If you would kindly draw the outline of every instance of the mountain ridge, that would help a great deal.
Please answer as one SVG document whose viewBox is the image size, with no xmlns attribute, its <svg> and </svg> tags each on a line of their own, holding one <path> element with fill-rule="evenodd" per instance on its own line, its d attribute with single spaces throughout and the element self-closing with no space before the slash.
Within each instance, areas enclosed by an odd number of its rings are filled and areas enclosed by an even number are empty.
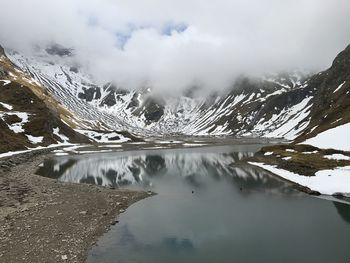
<svg viewBox="0 0 350 263">
<path fill-rule="evenodd" d="M 13 51 L 5 49 L 3 56 L 7 55 L 12 62 L 14 67 L 31 77 L 33 81 L 43 88 L 42 93 L 46 93 L 71 113 L 74 118 L 74 123 L 71 128 L 78 125 L 83 130 L 127 131 L 126 135 L 130 138 L 135 135 L 139 137 L 184 135 L 195 136 L 233 136 L 242 137 L 247 136 L 272 138 L 279 137 L 300 142 L 330 128 L 350 122 L 350 101 L 348 97 L 350 69 L 350 45 L 345 50 L 338 54 L 329 69 L 309 77 L 295 73 L 270 76 L 263 78 L 251 78 L 242 76 L 235 81 L 229 90 L 206 97 L 194 97 L 190 91 L 177 97 L 155 97 L 150 88 L 129 91 L 115 86 L 111 83 L 103 85 L 95 84 L 91 76 L 83 72 L 81 68 L 66 64 L 56 64 L 52 56 L 67 56 L 66 50 L 70 50 L 69 56 L 75 54 L 73 50 L 62 48 L 60 53 L 42 50 L 36 55 L 28 57 Z M 91 131 L 84 134 L 91 135 Z"/>
</svg>

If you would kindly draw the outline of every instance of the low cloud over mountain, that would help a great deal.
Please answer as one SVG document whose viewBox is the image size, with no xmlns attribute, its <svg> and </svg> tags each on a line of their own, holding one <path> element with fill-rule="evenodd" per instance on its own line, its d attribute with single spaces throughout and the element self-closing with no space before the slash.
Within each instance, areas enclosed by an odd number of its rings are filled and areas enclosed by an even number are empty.
<svg viewBox="0 0 350 263">
<path fill-rule="evenodd" d="M 100 0 L 85 1 L 81 0 L 66 0 L 54 1 L 34 0 L 30 1 L 14 0 L 7 2 L 0 18 L 0 42 L 5 46 L 29 53 L 37 45 L 48 48 L 53 42 L 74 50 L 74 60 L 101 82 L 112 80 L 119 86 L 132 89 L 147 85 L 163 93 L 174 93 L 189 86 L 198 85 L 211 89 L 226 88 L 235 77 L 243 73 L 252 75 L 304 67 L 309 70 L 317 70 L 325 68 L 330 65 L 333 57 L 348 44 L 350 37 L 350 23 L 348 23 L 348 12 L 350 5 L 349 0 L 288 0 L 284 1 L 272 0 L 222 0 L 207 2 L 192 0 L 167 1 L 157 0 L 140 1 Z M 63 58 L 72 60 L 71 56 Z"/>
</svg>

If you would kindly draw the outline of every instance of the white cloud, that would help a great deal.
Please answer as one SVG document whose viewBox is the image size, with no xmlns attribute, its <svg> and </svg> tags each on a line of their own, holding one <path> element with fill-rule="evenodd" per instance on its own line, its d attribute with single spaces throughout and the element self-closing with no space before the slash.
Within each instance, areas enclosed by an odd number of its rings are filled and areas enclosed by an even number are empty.
<svg viewBox="0 0 350 263">
<path fill-rule="evenodd" d="M 0 41 L 3 45 L 25 51 L 33 44 L 44 44 L 50 42 L 57 42 L 64 45 L 74 47 L 79 61 L 88 68 L 95 77 L 104 81 L 112 80 L 125 87 L 132 88 L 148 83 L 163 92 L 177 90 L 192 84 L 202 84 L 209 88 L 222 88 L 229 84 L 236 75 L 243 73 L 259 74 L 264 71 L 274 71 L 297 67 L 320 69 L 327 67 L 337 53 L 350 43 L 350 23 L 348 23 L 348 10 L 350 10 L 350 1 L 346 0 L 224 0 L 210 1 L 188 0 L 169 1 L 161 0 L 93 0 L 89 1 L 83 0 L 14 0 L 8 1 L 2 0 L 2 14 L 0 18 Z M 171 23 L 189 26 L 184 32 L 174 32 L 170 35 L 162 35 L 161 30 Z M 120 35 L 124 35 L 128 40 L 125 45 L 121 45 Z"/>
</svg>

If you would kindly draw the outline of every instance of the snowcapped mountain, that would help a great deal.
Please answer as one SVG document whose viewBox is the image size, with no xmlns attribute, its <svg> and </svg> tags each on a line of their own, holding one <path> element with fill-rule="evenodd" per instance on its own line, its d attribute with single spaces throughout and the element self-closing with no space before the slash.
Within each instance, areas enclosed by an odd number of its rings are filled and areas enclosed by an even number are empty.
<svg viewBox="0 0 350 263">
<path fill-rule="evenodd" d="M 287 108 L 276 107 L 277 114 L 266 118 L 262 113 L 261 108 L 280 95 L 300 88 L 303 78 L 296 74 L 290 75 L 271 76 L 264 79 L 251 79 L 243 77 L 235 82 L 230 90 L 208 97 L 193 97 L 190 92 L 175 98 L 156 97 L 152 95 L 152 91 L 148 89 L 129 91 L 117 88 L 110 83 L 105 85 L 97 85 L 89 75 L 85 73 L 77 66 L 56 63 L 61 57 L 71 55 L 68 51 L 55 49 L 51 47 L 50 52 L 46 50 L 38 51 L 35 55 L 28 57 L 12 51 L 8 51 L 9 58 L 23 70 L 31 74 L 34 79 L 43 84 L 56 99 L 70 109 L 82 120 L 89 125 L 100 126 L 115 130 L 125 129 L 138 134 L 177 134 L 200 135 L 268 135 L 272 133 L 277 136 L 282 136 L 288 133 L 292 138 L 299 130 L 293 131 L 281 127 L 292 118 L 297 122 L 302 121 L 305 114 L 304 108 L 306 101 L 297 99 L 294 104 Z"/>
<path fill-rule="evenodd" d="M 112 83 L 100 84 L 94 81 L 90 75 L 84 72 L 74 60 L 74 51 L 55 45 L 46 49 L 38 49 L 33 55 L 25 56 L 12 50 L 6 50 L 7 57 L 19 68 L 15 69 L 31 76 L 30 81 L 45 88 L 45 92 L 71 113 L 74 125 L 68 125 L 77 132 L 97 140 L 102 138 L 98 131 L 110 132 L 121 131 L 128 131 L 127 136 L 134 137 L 130 133 L 140 136 L 171 135 L 219 135 L 278 137 L 301 140 L 312 136 L 316 133 L 350 121 L 349 97 L 350 51 L 349 47 L 336 58 L 331 68 L 311 77 L 296 72 L 267 76 L 263 78 L 251 78 L 242 76 L 233 83 L 230 89 L 203 97 L 193 96 L 193 89 L 177 97 L 162 97 L 154 95 L 150 88 L 130 91 L 115 87 Z"/>
</svg>

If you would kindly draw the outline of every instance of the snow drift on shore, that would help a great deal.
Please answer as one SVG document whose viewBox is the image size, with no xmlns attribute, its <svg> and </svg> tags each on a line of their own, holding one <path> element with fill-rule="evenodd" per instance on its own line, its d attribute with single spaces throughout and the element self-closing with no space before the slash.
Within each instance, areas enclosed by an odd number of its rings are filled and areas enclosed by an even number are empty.
<svg viewBox="0 0 350 263">
<path fill-rule="evenodd" d="M 260 167 L 277 175 L 285 179 L 309 188 L 312 190 L 320 192 L 322 194 L 328 195 L 332 195 L 340 193 L 346 195 L 350 195 L 350 166 L 342 167 L 337 168 L 333 170 L 322 170 L 316 173 L 315 176 L 305 176 L 301 175 L 282 169 L 276 168 L 276 166 L 263 164 L 264 163 L 248 162 L 251 164 Z"/>
</svg>

